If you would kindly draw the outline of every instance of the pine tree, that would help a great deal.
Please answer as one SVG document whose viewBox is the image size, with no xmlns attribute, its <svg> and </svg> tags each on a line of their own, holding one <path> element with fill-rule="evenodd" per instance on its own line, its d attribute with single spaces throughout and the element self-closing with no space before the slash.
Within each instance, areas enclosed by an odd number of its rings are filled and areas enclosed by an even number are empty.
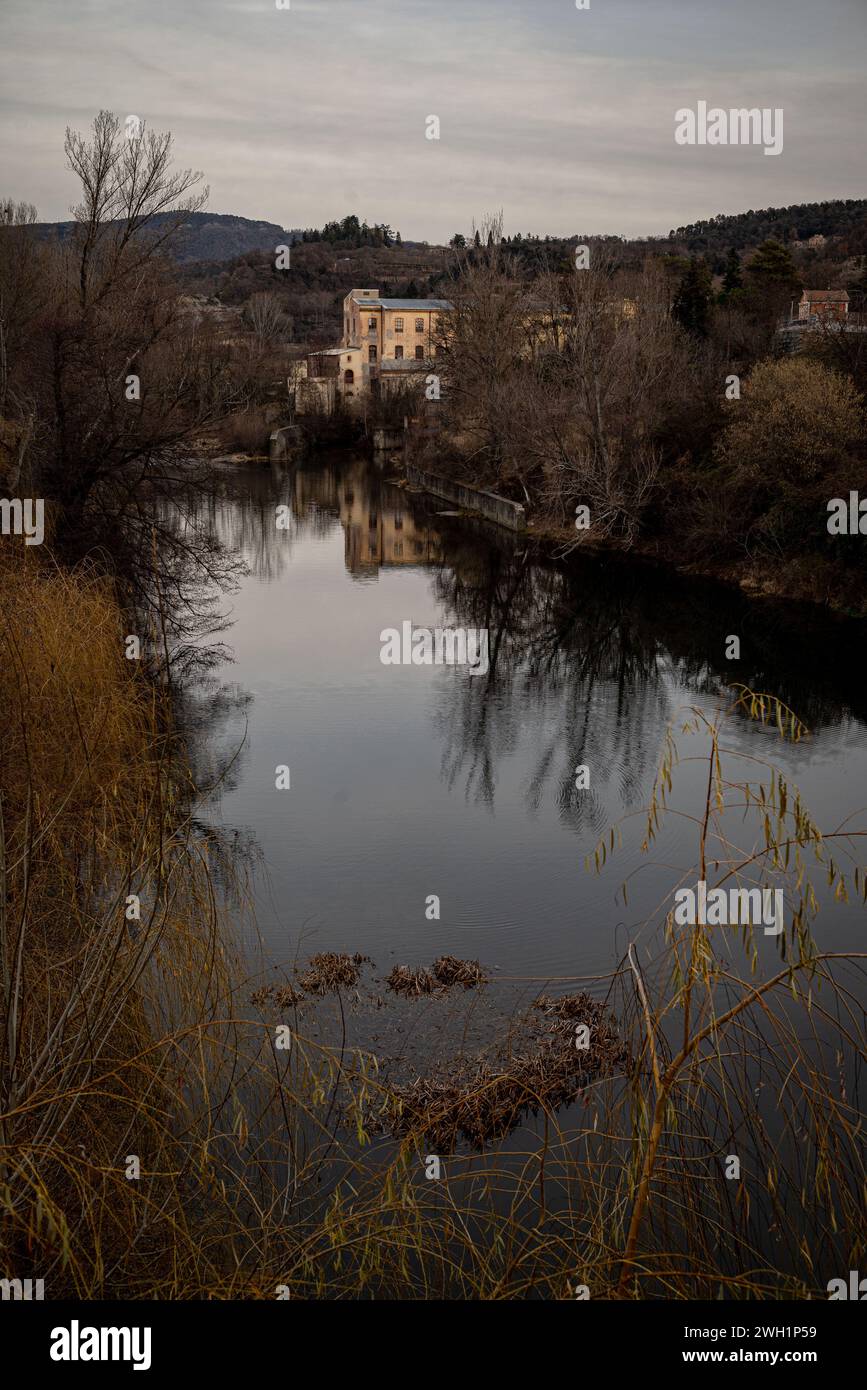
<svg viewBox="0 0 867 1390">
<path fill-rule="evenodd" d="M 776 287 L 782 286 L 790 290 L 800 287 L 800 280 L 790 250 L 776 240 L 768 239 L 762 243 L 746 267 L 747 278 L 755 287 L 770 286 Z"/>
<path fill-rule="evenodd" d="M 750 300 L 755 311 L 769 321 L 785 312 L 791 300 L 800 293 L 801 281 L 789 249 L 773 238 L 763 242 L 745 268 L 745 274 Z"/>
<path fill-rule="evenodd" d="M 726 258 L 723 285 L 723 294 L 727 296 L 735 290 L 742 288 L 743 282 L 741 272 L 740 258 L 736 249 L 732 246 L 729 250 Z"/>
<path fill-rule="evenodd" d="M 702 258 L 692 258 L 681 280 L 673 302 L 672 317 L 688 331 L 703 338 L 707 333 L 712 291 L 712 279 L 706 263 Z"/>
</svg>

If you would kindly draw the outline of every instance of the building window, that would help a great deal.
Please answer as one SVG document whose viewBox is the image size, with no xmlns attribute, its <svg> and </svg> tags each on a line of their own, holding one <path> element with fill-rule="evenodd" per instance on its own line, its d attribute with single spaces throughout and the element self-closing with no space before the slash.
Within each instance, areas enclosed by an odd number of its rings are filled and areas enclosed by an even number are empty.
<svg viewBox="0 0 867 1390">
<path fill-rule="evenodd" d="M 354 371 L 351 369 L 346 369 L 344 373 L 344 382 L 347 384 L 354 384 Z"/>
<path fill-rule="evenodd" d="M 415 329 L 416 333 L 420 333 L 424 332 L 424 322 L 423 318 L 416 318 L 415 323 Z"/>
<path fill-rule="evenodd" d="M 403 546 L 402 542 L 394 542 L 393 552 L 394 556 L 399 558 L 403 556 Z"/>
<path fill-rule="evenodd" d="M 368 524 L 370 529 L 376 529 L 378 522 L 378 516 L 376 511 L 371 511 L 369 514 Z"/>
<path fill-rule="evenodd" d="M 404 350 L 402 345 L 397 345 L 395 348 L 395 360 L 402 360 L 404 355 Z"/>
<path fill-rule="evenodd" d="M 395 513 L 394 518 L 394 526 L 395 530 L 402 530 L 403 524 L 403 516 L 399 513 Z"/>
<path fill-rule="evenodd" d="M 401 333 L 404 331 L 404 321 L 403 317 L 397 317 L 394 323 L 395 331 Z"/>
<path fill-rule="evenodd" d="M 424 356 L 424 350 L 423 346 L 419 344 L 415 348 L 415 358 L 418 360 L 423 360 Z"/>
<path fill-rule="evenodd" d="M 377 349 L 375 345 L 371 345 L 369 348 L 369 362 L 374 363 L 377 361 Z"/>
<path fill-rule="evenodd" d="M 370 316 L 368 320 L 368 325 L 369 331 L 376 331 L 377 325 L 377 320 L 374 316 Z"/>
</svg>

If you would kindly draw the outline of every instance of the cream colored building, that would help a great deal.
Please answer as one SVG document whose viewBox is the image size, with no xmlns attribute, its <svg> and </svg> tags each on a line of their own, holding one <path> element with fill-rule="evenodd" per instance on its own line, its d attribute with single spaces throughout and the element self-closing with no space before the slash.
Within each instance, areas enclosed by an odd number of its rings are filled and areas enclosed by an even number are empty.
<svg viewBox="0 0 867 1390">
<path fill-rule="evenodd" d="M 453 308 L 449 301 L 438 299 L 403 299 L 381 298 L 378 289 L 352 289 L 344 299 L 344 327 L 342 343 L 345 347 L 360 348 L 362 356 L 362 372 L 368 384 L 381 376 L 383 364 L 400 362 L 415 365 L 414 370 L 421 370 L 434 360 L 445 317 Z M 413 370 L 412 365 L 399 370 Z"/>
<path fill-rule="evenodd" d="M 290 395 L 294 396 L 296 413 L 303 414 L 320 410 L 329 413 L 335 409 L 338 401 L 345 401 L 352 409 L 362 392 L 361 371 L 361 351 L 340 347 L 318 350 L 308 354 L 307 358 L 295 364 L 287 383 Z"/>
<path fill-rule="evenodd" d="M 438 299 L 381 299 L 378 288 L 355 288 L 344 298 L 344 320 L 341 346 L 309 353 L 305 380 L 296 382 L 296 409 L 301 413 L 317 405 L 331 410 L 338 399 L 351 408 L 356 407 L 371 387 L 386 392 L 433 370 L 444 318 L 453 310 L 450 301 Z"/>
</svg>

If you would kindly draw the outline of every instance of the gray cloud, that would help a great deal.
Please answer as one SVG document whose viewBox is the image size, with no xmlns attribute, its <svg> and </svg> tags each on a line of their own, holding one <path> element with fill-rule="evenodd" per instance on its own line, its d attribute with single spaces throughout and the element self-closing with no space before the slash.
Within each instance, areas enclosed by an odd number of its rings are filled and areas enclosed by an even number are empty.
<svg viewBox="0 0 867 1390">
<path fill-rule="evenodd" d="M 352 210 L 371 220 L 388 220 L 407 236 L 441 240 L 489 210 L 503 207 L 508 231 L 662 233 L 681 222 L 718 212 L 864 193 L 863 91 L 867 8 L 860 0 L 593 0 L 587 13 L 564 0 L 296 0 L 286 12 L 265 0 L 152 0 L 48 0 L 37 7 L 22 0 L 5 0 L 0 61 L 0 142 L 5 194 L 33 200 L 44 218 L 65 217 L 76 192 L 61 155 L 64 127 L 85 127 L 101 105 L 174 131 L 178 163 L 203 169 L 211 188 L 211 209 L 267 218 L 288 226 L 311 225 Z M 758 148 L 683 148 L 674 144 L 674 112 L 703 98 L 712 105 L 783 107 L 786 145 L 780 158 L 766 159 Z M 424 118 L 434 112 L 443 123 L 440 142 L 424 139 Z"/>
</svg>

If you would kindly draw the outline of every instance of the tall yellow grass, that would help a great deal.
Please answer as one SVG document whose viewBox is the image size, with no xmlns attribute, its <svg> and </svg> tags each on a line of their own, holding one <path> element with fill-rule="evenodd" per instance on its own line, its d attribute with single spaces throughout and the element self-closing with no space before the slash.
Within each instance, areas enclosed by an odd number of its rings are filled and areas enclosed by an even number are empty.
<svg viewBox="0 0 867 1390">
<path fill-rule="evenodd" d="M 778 970 L 763 978 L 738 974 L 711 931 L 678 932 L 663 912 L 654 954 L 630 952 L 611 982 L 611 998 L 635 1065 L 588 1088 L 582 1123 L 547 1110 L 540 1095 L 538 1129 L 484 1154 L 447 1156 L 441 1182 L 424 1180 L 425 1124 L 395 1143 L 374 1138 L 394 1102 L 374 1060 L 347 1048 L 332 1051 L 303 1037 L 295 1016 L 292 1051 L 275 1048 L 275 1018 L 255 1018 L 239 1007 L 243 970 L 218 902 L 207 837 L 194 828 L 195 795 L 161 695 L 124 656 L 124 626 L 109 582 L 94 571 L 64 572 L 26 556 L 14 566 L 0 556 L 0 693 L 4 722 L 0 768 L 0 955 L 3 1019 L 0 1040 L 0 1264 L 4 1277 L 44 1277 L 48 1297 L 200 1298 L 347 1297 L 568 1298 L 583 1284 L 593 1297 L 822 1296 L 826 1280 L 857 1266 L 865 1247 L 864 1115 L 851 1075 L 866 1055 L 862 958 L 819 951 L 808 927 L 813 908 L 810 862 L 839 896 L 867 891 L 859 871 L 838 862 L 854 838 L 823 839 L 794 790 L 767 765 L 761 787 L 728 771 L 727 709 L 714 721 L 695 710 L 688 730 L 706 741 L 707 799 L 695 812 L 698 872 L 715 862 L 729 876 L 790 873 L 797 903 Z M 669 813 L 677 758 L 668 743 L 646 822 L 649 846 Z M 774 701 L 740 692 L 739 715 L 776 722 L 781 736 L 798 736 L 798 721 Z M 758 817 L 759 832 L 744 852 L 726 840 L 725 811 Z M 745 1159 L 741 1180 L 729 1182 L 721 1169 L 732 1151 Z M 592 865 L 602 871 L 617 842 L 613 833 Z M 140 919 L 126 915 L 131 894 L 141 899 Z"/>
</svg>

